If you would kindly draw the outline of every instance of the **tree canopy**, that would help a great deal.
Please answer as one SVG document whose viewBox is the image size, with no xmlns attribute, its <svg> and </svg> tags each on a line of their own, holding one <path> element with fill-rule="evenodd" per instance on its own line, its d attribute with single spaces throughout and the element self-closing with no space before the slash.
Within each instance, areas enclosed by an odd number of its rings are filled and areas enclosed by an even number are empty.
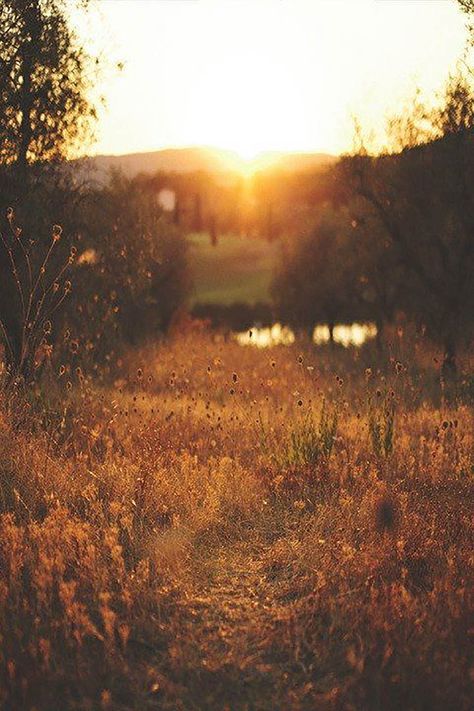
<svg viewBox="0 0 474 711">
<path fill-rule="evenodd" d="M 0 161 L 5 164 L 16 164 L 23 172 L 29 162 L 46 161 L 65 156 L 90 132 L 95 115 L 95 108 L 89 96 L 94 70 L 98 63 L 81 45 L 71 22 L 71 8 L 86 9 L 90 0 L 3 0 L 0 6 L 0 85 L 1 108 L 0 115 Z"/>
</svg>

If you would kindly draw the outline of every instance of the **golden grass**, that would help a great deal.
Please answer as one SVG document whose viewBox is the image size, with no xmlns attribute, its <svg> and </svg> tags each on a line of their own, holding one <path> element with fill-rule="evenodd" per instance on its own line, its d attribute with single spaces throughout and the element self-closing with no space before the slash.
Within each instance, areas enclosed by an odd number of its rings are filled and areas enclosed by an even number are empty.
<svg viewBox="0 0 474 711">
<path fill-rule="evenodd" d="M 472 608 L 472 496 L 474 417 L 466 397 L 454 399 L 438 388 L 426 351 L 409 362 L 401 351 L 378 372 L 374 352 L 282 347 L 264 351 L 191 333 L 126 357 L 111 382 L 68 368 L 49 374 L 33 396 L 3 394 L 0 421 L 0 704 L 7 709 L 211 709 L 469 709 L 468 627 Z"/>
</svg>

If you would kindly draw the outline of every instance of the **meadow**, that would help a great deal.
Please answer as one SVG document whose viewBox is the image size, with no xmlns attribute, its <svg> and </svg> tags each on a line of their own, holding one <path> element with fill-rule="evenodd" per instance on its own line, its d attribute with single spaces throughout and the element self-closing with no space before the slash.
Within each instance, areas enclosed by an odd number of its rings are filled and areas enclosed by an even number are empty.
<svg viewBox="0 0 474 711">
<path fill-rule="evenodd" d="M 377 11 L 347 2 L 233 3 L 96 2 L 92 0 L 1 0 L 0 13 L 0 711 L 471 711 L 473 689 L 474 317 L 474 93 L 472 65 L 474 0 L 445 3 L 378 3 Z"/>
<path fill-rule="evenodd" d="M 472 698 L 469 638 L 473 589 L 472 530 L 474 417 L 468 376 L 473 364 L 464 357 L 457 387 L 439 381 L 439 355 L 428 345 L 397 334 L 382 358 L 372 342 L 359 349 L 299 344 L 263 349 L 246 347 L 190 326 L 187 332 L 127 354 L 110 369 L 90 376 L 75 361 L 45 373 L 33 393 L 3 384 L 0 419 L 0 707 L 13 710 L 60 711 L 67 709 L 255 711 L 329 709 L 368 710 L 469 709 Z"/>
<path fill-rule="evenodd" d="M 269 242 L 261 238 L 245 238 L 234 235 L 219 235 L 217 246 L 213 246 L 207 233 L 189 235 L 189 263 L 194 286 L 191 303 L 207 303 L 229 305 L 236 302 L 252 304 L 259 302 L 268 302 L 270 298 L 270 286 L 279 248 L 277 244 Z"/>
</svg>

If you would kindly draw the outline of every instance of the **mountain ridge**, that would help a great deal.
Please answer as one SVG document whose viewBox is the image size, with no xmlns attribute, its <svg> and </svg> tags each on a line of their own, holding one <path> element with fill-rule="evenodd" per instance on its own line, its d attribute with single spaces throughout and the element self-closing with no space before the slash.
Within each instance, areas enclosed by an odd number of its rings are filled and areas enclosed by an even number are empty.
<svg viewBox="0 0 474 711">
<path fill-rule="evenodd" d="M 87 173 L 94 172 L 103 178 L 113 170 L 118 170 L 128 177 L 133 177 L 140 173 L 170 172 L 189 173 L 201 171 L 216 174 L 254 171 L 272 169 L 291 172 L 308 171 L 326 166 L 337 160 L 336 156 L 325 153 L 316 153 L 264 151 L 251 160 L 246 161 L 234 151 L 203 146 L 179 147 L 124 154 L 100 154 L 76 159 L 71 163 Z"/>
</svg>

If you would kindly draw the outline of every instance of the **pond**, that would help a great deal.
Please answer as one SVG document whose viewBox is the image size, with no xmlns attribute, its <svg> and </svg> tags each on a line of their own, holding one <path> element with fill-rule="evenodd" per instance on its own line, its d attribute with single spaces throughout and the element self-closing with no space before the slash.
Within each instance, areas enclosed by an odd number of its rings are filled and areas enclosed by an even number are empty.
<svg viewBox="0 0 474 711">
<path fill-rule="evenodd" d="M 295 334 L 289 327 L 276 323 L 269 327 L 258 327 L 236 334 L 236 341 L 243 346 L 253 346 L 261 348 L 270 347 L 278 345 L 289 345 L 295 342 Z M 334 327 L 333 333 L 335 342 L 345 347 L 354 346 L 360 346 L 377 335 L 377 329 L 374 323 L 353 323 L 351 324 L 339 324 Z M 320 324 L 315 327 L 312 340 L 317 345 L 322 345 L 328 343 L 330 338 L 328 325 Z"/>
</svg>

